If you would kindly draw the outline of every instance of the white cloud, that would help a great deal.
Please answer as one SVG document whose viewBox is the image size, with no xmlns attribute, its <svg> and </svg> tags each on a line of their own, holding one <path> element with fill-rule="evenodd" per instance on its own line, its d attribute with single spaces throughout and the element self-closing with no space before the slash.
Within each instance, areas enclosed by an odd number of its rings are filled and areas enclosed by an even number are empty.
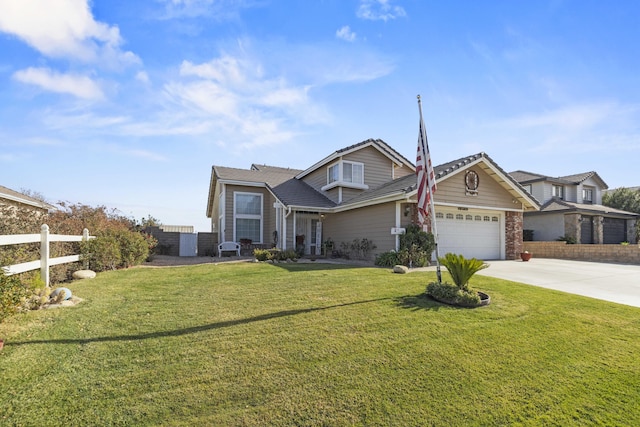
<svg viewBox="0 0 640 427">
<path fill-rule="evenodd" d="M 338 30 L 336 32 L 336 37 L 343 40 L 351 42 L 355 41 L 356 37 L 356 33 L 352 31 L 351 30 L 349 26 L 348 25 L 342 27 Z"/>
<path fill-rule="evenodd" d="M 167 97 L 183 108 L 189 109 L 189 128 L 205 131 L 215 128 L 218 136 L 225 135 L 237 142 L 241 146 L 252 146 L 287 141 L 299 133 L 298 129 L 301 123 L 319 123 L 326 119 L 326 114 L 319 108 L 311 103 L 308 95 L 311 85 L 294 85 L 282 76 L 266 77 L 263 64 L 243 54 L 235 56 L 224 54 L 207 62 L 196 64 L 185 60 L 180 67 L 180 79 L 166 84 L 164 88 Z M 195 118 L 200 118 L 200 126 L 196 126 Z"/>
<path fill-rule="evenodd" d="M 121 50 L 122 40 L 118 27 L 96 21 L 91 12 L 88 0 L 58 0 L 54 1 L 28 0 L 0 0 L 0 31 L 14 35 L 47 57 L 72 59 L 90 63 L 100 63 L 109 67 L 118 67 L 140 63 L 140 59 L 131 52 Z"/>
<path fill-rule="evenodd" d="M 236 17 L 240 9 L 247 8 L 253 6 L 256 2 L 241 0 L 161 0 L 165 5 L 165 15 L 161 17 L 164 19 L 189 18 L 193 18 L 203 16 L 211 17 L 219 21 L 232 19 Z"/>
<path fill-rule="evenodd" d="M 150 80 L 148 74 L 144 71 L 138 71 L 135 76 L 135 79 L 145 84 L 151 83 L 150 82 Z"/>
<path fill-rule="evenodd" d="M 75 74 L 67 74 L 59 73 L 47 68 L 39 68 L 29 67 L 29 68 L 17 71 L 13 74 L 13 78 L 23 83 L 35 85 L 41 88 L 52 92 L 70 94 L 82 99 L 95 100 L 103 99 L 104 95 L 99 85 L 87 76 Z"/>
<path fill-rule="evenodd" d="M 386 21 L 400 17 L 406 17 L 405 9 L 400 6 L 391 5 L 391 0 L 361 0 L 360 5 L 357 11 L 357 16 L 362 19 L 371 20 L 379 20 Z"/>
</svg>

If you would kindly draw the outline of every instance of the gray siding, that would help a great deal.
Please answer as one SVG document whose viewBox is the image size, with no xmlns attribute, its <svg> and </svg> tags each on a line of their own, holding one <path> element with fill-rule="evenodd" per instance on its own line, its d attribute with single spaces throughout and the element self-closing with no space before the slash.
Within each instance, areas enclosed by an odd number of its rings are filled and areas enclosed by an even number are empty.
<svg viewBox="0 0 640 427">
<path fill-rule="evenodd" d="M 343 156 L 343 160 L 364 163 L 364 183 L 371 188 L 375 188 L 391 180 L 393 172 L 393 163 L 390 159 L 383 155 L 376 149 L 372 147 L 367 147 L 347 155 Z"/>
<path fill-rule="evenodd" d="M 523 229 L 527 229 L 534 230 L 534 235 L 533 237 L 534 241 L 554 241 L 559 237 L 565 235 L 564 222 L 564 214 L 559 213 L 557 214 L 533 215 L 524 215 Z"/>
<path fill-rule="evenodd" d="M 276 230 L 275 220 L 276 222 L 275 210 L 273 207 L 275 200 L 266 188 L 234 185 L 226 185 L 225 202 L 225 230 L 220 230 L 219 233 L 221 241 L 233 241 L 234 213 L 234 207 L 233 205 L 235 192 L 258 193 L 263 195 L 263 228 L 262 243 L 266 244 L 272 242 L 272 233 Z"/>
<path fill-rule="evenodd" d="M 303 181 L 319 192 L 321 192 L 321 188 L 327 184 L 327 166 L 323 166 L 307 175 L 302 179 Z"/>
<path fill-rule="evenodd" d="M 387 203 L 335 214 L 327 215 L 323 225 L 323 239 L 331 238 L 339 249 L 341 242 L 350 242 L 356 239 L 366 238 L 372 241 L 377 247 L 371 254 L 372 259 L 376 254 L 388 251 L 395 248 L 395 236 L 391 235 L 391 228 L 395 226 L 395 203 Z"/>
<path fill-rule="evenodd" d="M 465 171 L 455 174 L 438 184 L 434 199 L 436 203 L 447 203 L 466 206 L 478 206 L 496 208 L 513 208 L 517 206 L 512 203 L 513 197 L 508 191 L 501 186 L 491 177 L 479 167 L 470 168 L 478 173 L 479 179 L 478 195 L 474 196 L 466 194 L 464 179 Z"/>
</svg>

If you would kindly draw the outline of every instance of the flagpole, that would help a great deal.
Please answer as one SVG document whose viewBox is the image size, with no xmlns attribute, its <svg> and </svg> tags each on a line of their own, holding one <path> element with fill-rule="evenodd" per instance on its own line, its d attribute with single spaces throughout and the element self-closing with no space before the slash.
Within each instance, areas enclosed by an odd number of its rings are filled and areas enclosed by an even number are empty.
<svg viewBox="0 0 640 427">
<path fill-rule="evenodd" d="M 434 194 L 431 194 L 429 201 L 429 208 L 431 220 L 431 230 L 434 237 L 435 244 L 436 264 L 436 268 L 438 283 L 442 283 L 440 262 L 439 261 L 438 236 L 436 224 L 435 210 L 434 201 Z M 426 128 L 425 128 L 423 119 L 421 99 L 420 95 L 417 95 L 418 104 L 419 108 L 420 120 L 420 130 L 422 139 L 426 145 L 427 141 Z M 432 184 L 431 184 L 427 178 L 427 185 L 429 188 Z M 430 159 L 424 159 L 426 168 L 426 163 Z"/>
</svg>

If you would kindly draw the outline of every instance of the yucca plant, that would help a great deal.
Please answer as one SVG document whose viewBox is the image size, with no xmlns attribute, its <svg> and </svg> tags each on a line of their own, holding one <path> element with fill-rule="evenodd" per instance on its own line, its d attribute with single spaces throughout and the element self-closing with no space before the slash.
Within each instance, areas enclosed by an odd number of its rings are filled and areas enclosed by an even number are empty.
<svg viewBox="0 0 640 427">
<path fill-rule="evenodd" d="M 461 254 L 457 255 L 452 253 L 448 253 L 443 257 L 438 258 L 440 264 L 446 267 L 454 282 L 457 287 L 465 291 L 469 291 L 468 283 L 472 276 L 479 271 L 488 267 L 489 265 L 475 258 L 467 259 Z"/>
</svg>

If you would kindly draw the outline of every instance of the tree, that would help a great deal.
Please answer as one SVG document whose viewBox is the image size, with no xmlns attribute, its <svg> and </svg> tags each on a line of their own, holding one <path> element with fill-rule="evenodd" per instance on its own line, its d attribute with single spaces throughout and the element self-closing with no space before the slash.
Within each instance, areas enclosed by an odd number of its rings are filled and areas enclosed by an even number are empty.
<svg viewBox="0 0 640 427">
<path fill-rule="evenodd" d="M 609 192 L 605 193 L 602 198 L 603 205 L 618 209 L 640 214 L 640 189 L 636 189 L 621 187 Z M 636 221 L 636 240 L 640 240 L 640 219 Z"/>
<path fill-rule="evenodd" d="M 640 190 L 636 189 L 621 187 L 609 192 L 607 192 L 603 195 L 602 200 L 603 205 L 618 209 L 640 214 Z"/>
</svg>

